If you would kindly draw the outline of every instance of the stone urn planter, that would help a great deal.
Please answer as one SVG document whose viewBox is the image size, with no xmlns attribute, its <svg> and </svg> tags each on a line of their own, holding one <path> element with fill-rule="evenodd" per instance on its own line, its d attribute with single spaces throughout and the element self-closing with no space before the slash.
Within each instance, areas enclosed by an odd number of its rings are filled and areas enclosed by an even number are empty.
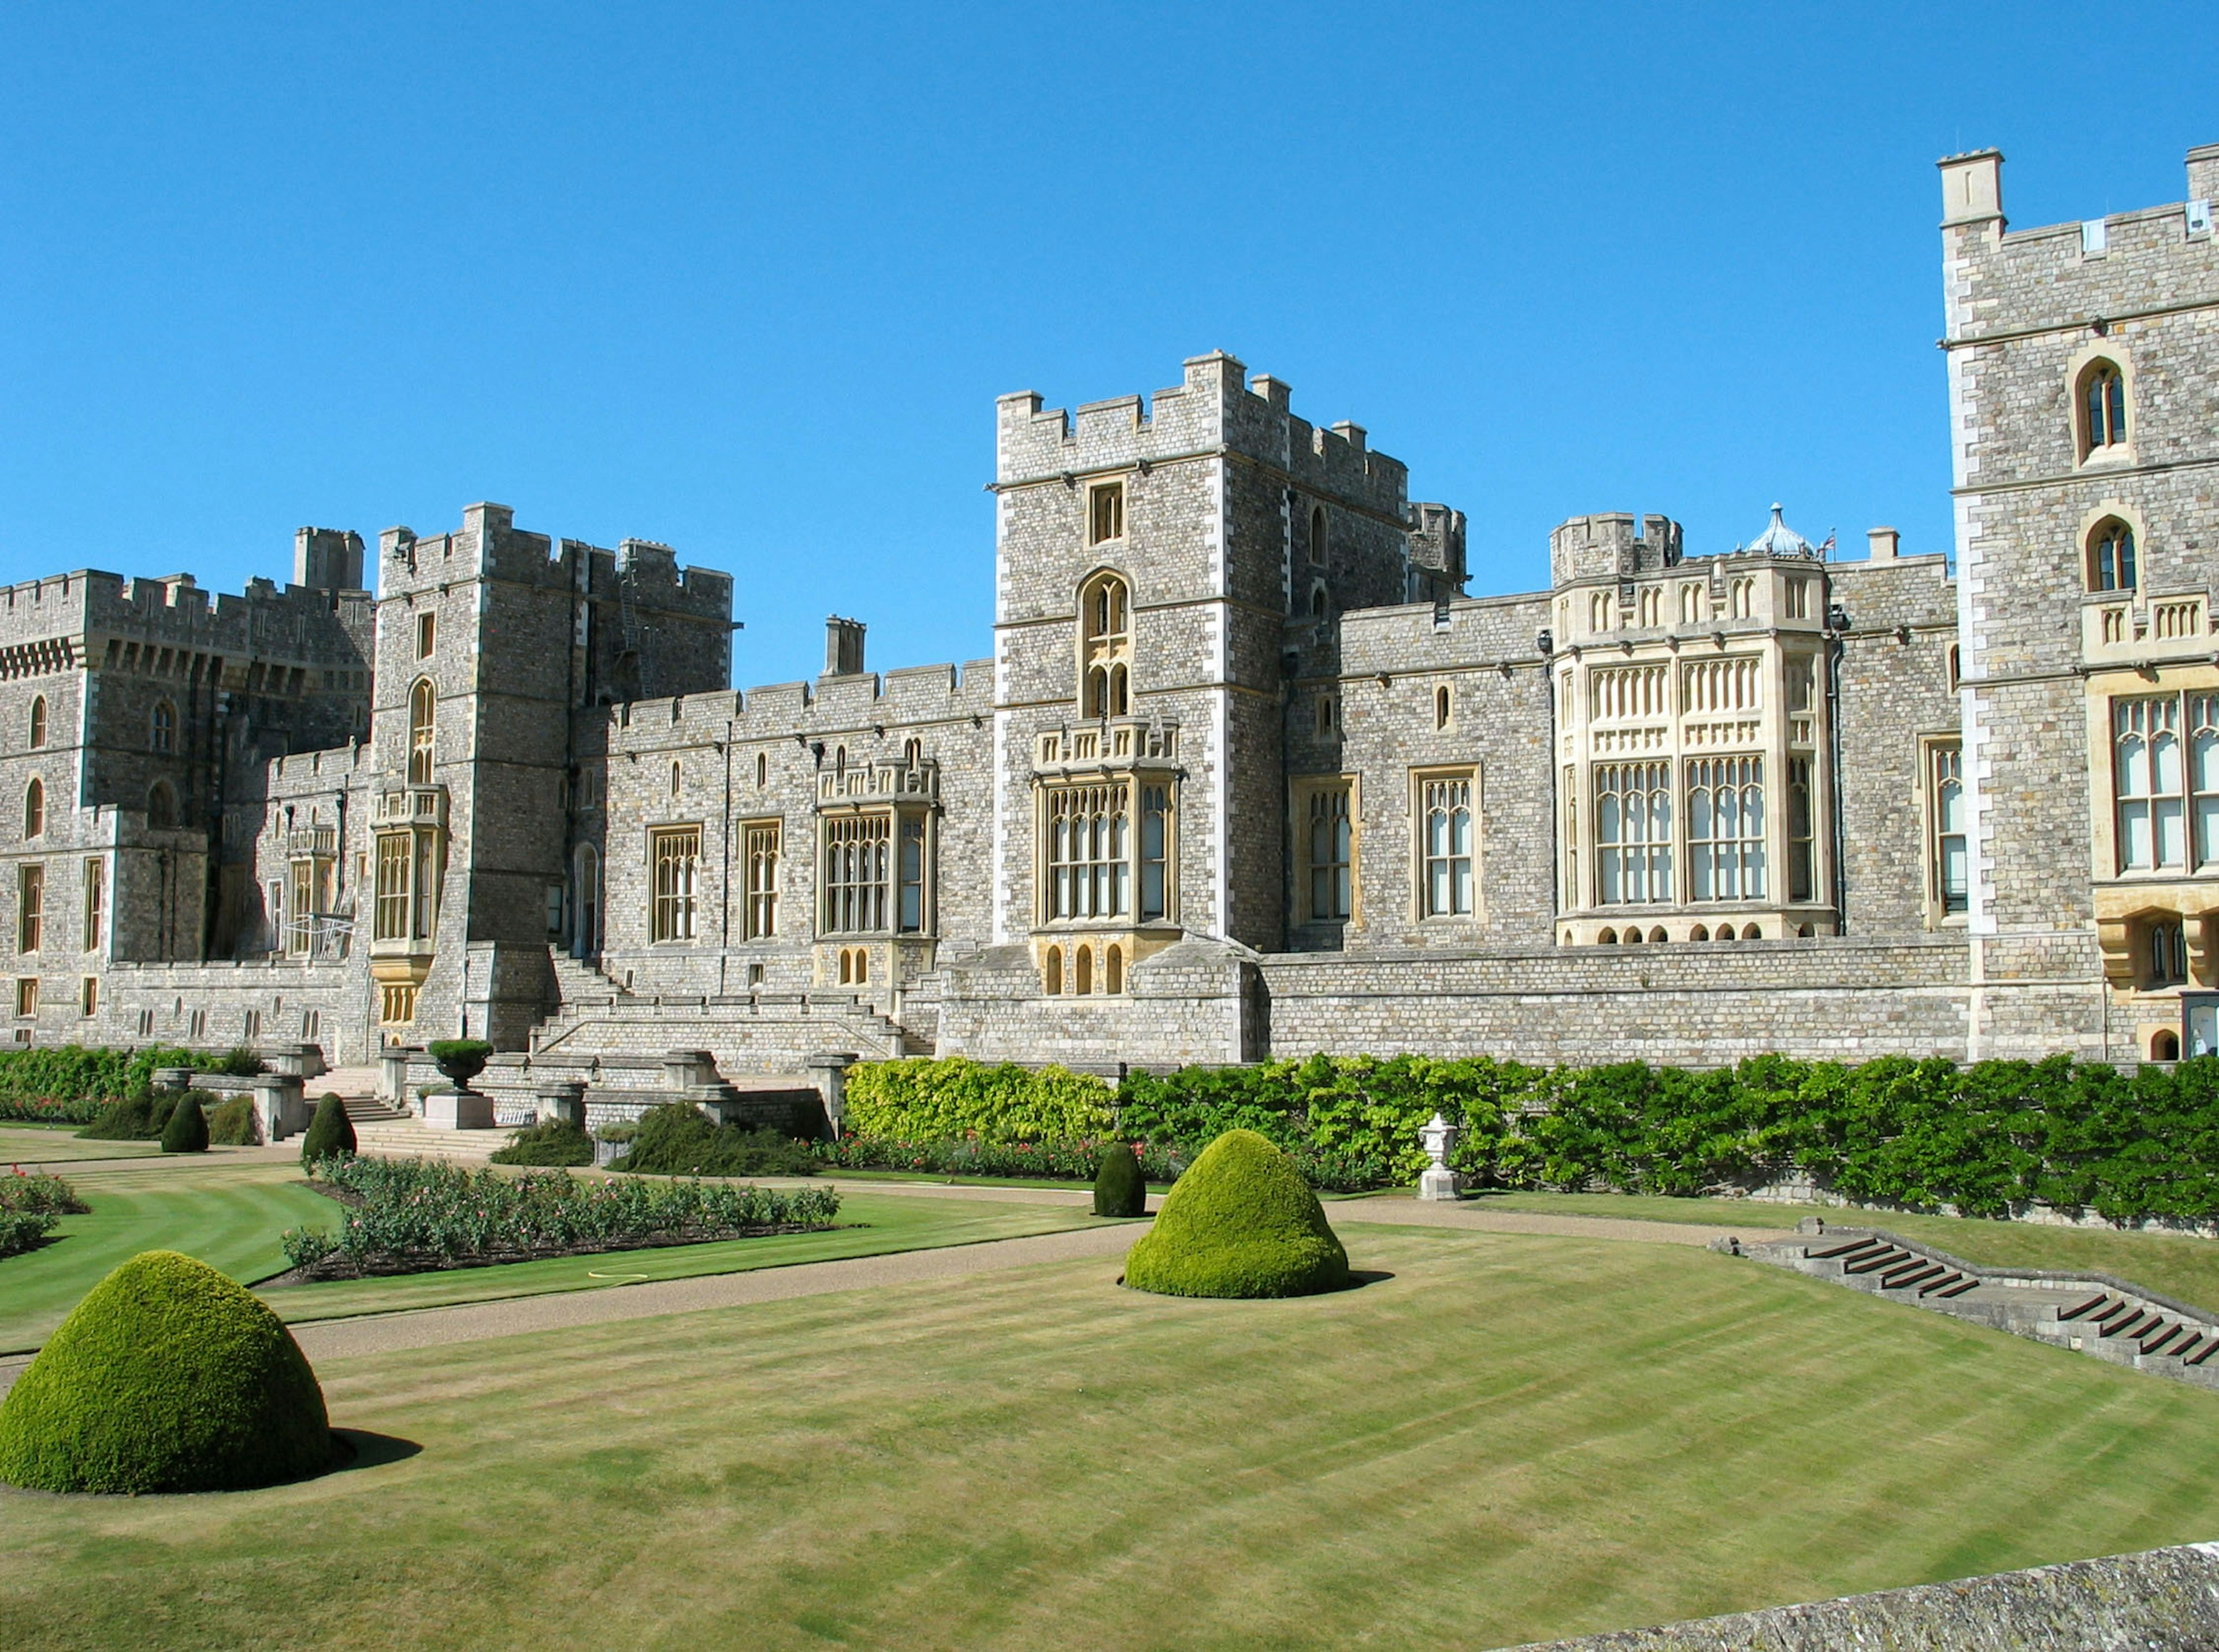
<svg viewBox="0 0 2219 1652">
<path fill-rule="evenodd" d="M 469 1129 L 494 1127 L 492 1098 L 470 1090 L 469 1082 L 482 1071 L 492 1053 L 491 1046 L 482 1040 L 434 1040 L 427 1046 L 430 1056 L 449 1083 L 447 1089 L 431 1090 L 424 1099 L 424 1121 L 434 1128 Z"/>
</svg>

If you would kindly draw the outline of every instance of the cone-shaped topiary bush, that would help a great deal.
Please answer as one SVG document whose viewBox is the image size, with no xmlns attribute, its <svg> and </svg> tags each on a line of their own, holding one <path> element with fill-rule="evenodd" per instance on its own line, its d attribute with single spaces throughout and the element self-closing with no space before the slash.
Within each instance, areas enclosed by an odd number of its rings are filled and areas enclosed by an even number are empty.
<svg viewBox="0 0 2219 1652">
<path fill-rule="evenodd" d="M 1145 1213 L 1146 1185 L 1138 1160 L 1131 1147 L 1122 1143 L 1109 1143 L 1100 1151 L 1093 1189 L 1093 1214 L 1108 1217 L 1138 1217 Z"/>
<path fill-rule="evenodd" d="M 209 1127 L 201 1099 L 202 1092 L 190 1091 L 177 1101 L 158 1138 L 163 1152 L 205 1152 L 209 1146 Z"/>
<path fill-rule="evenodd" d="M 1128 1252 L 1124 1282 L 1135 1289 L 1176 1295 L 1253 1298 L 1305 1295 L 1338 1288 L 1350 1279 L 1346 1253 L 1310 1187 L 1290 1158 L 1259 1133 L 1237 1128 L 1218 1137 L 1179 1178 L 1165 1198 L 1153 1227 Z"/>
<path fill-rule="evenodd" d="M 331 1465 L 333 1445 L 321 1388 L 290 1333 L 270 1309 L 239 1284 L 203 1264 L 170 1251 L 141 1253 L 109 1274 L 55 1331 L 0 1405 L 0 1481 L 27 1488 L 63 1492 L 149 1493 L 242 1489 L 306 1477 Z"/>
<path fill-rule="evenodd" d="M 358 1150 L 356 1134 L 341 1099 L 335 1092 L 323 1095 L 302 1143 L 301 1158 L 303 1163 L 326 1157 L 351 1155 Z"/>
</svg>

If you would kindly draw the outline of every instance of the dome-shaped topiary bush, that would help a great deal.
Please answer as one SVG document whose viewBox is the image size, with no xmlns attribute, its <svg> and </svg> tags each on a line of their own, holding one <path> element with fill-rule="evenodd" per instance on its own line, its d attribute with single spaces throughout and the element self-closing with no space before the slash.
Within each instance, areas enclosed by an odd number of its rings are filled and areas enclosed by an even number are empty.
<svg viewBox="0 0 2219 1652">
<path fill-rule="evenodd" d="M 1237 1128 L 1217 1137 L 1171 1188 L 1152 1228 L 1128 1253 L 1124 1282 L 1135 1289 L 1175 1295 L 1245 1298 L 1294 1296 L 1332 1289 L 1349 1282 L 1346 1255 L 1313 1191 L 1290 1158 L 1257 1132 Z"/>
<path fill-rule="evenodd" d="M 1139 1217 L 1145 1213 L 1146 1185 L 1136 1155 L 1129 1146 L 1122 1143 L 1109 1143 L 1100 1151 L 1093 1190 L 1093 1214 L 1107 1217 Z"/>
<path fill-rule="evenodd" d="M 302 1141 L 301 1158 L 303 1163 L 326 1157 L 351 1155 L 358 1150 L 356 1134 L 341 1097 L 333 1092 L 323 1095 Z"/>
<path fill-rule="evenodd" d="M 115 1269 L 82 1301 L 49 1339 L 0 1405 L 0 1481 L 27 1488 L 63 1492 L 146 1493 L 242 1489 L 303 1478 L 331 1466 L 333 1448 L 322 1394 L 313 1371 L 287 1328 L 267 1306 L 222 1273 L 174 1251 L 145 1251 Z"/>
<path fill-rule="evenodd" d="M 209 1127 L 199 1091 L 188 1091 L 175 1105 L 158 1140 L 161 1149 L 165 1153 L 207 1152 L 210 1142 Z"/>
</svg>

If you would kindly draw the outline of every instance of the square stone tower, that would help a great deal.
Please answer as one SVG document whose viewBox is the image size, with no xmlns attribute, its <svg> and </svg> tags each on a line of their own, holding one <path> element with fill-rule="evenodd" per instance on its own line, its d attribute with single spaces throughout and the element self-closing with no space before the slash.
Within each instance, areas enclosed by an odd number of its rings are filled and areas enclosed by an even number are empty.
<svg viewBox="0 0 2219 1652">
<path fill-rule="evenodd" d="M 2140 1055 L 2171 1053 L 2185 988 L 2214 985 L 2210 924 L 2219 914 L 2219 667 L 2214 666 L 2213 601 L 2219 525 L 2211 480 L 2219 455 L 2219 249 L 2213 245 L 2210 202 L 2219 190 L 2219 146 L 2189 154 L 2187 202 L 2041 228 L 2010 230 L 2003 214 L 1999 152 L 1980 151 L 1942 161 L 1947 352 L 1959 571 L 1963 773 L 1972 846 L 1967 922 L 1974 939 L 1972 1054 L 2103 1053 L 2122 1025 L 2134 1025 Z"/>
</svg>

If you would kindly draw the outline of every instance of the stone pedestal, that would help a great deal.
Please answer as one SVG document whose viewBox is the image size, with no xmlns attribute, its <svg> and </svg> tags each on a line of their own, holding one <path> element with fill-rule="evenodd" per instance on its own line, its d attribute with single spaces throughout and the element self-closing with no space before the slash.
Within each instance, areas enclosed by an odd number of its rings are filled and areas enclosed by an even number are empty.
<svg viewBox="0 0 2219 1652">
<path fill-rule="evenodd" d="M 163 1067 L 152 1070 L 149 1082 L 154 1089 L 166 1091 L 181 1092 L 192 1087 L 195 1069 L 189 1067 Z"/>
<path fill-rule="evenodd" d="M 1457 1172 L 1443 1168 L 1430 1168 L 1421 1174 L 1417 1197 L 1424 1201 L 1452 1202 L 1459 1198 L 1462 1191 L 1462 1177 Z"/>
<path fill-rule="evenodd" d="M 267 1069 L 273 1072 L 299 1076 L 304 1079 L 320 1076 L 327 1071 L 321 1047 L 314 1043 L 281 1042 L 263 1045 L 257 1049 Z"/>
<path fill-rule="evenodd" d="M 1431 1162 L 1420 1178 L 1417 1196 L 1423 1201 L 1445 1202 L 1457 1200 L 1461 1192 L 1462 1177 L 1447 1167 L 1447 1159 L 1462 1132 L 1459 1127 L 1448 1122 L 1439 1111 L 1419 1133 L 1420 1142 Z"/>
<path fill-rule="evenodd" d="M 567 1078 L 542 1078 L 535 1080 L 536 1115 L 542 1122 L 557 1119 L 582 1130 L 586 1127 L 585 1091 L 587 1087 L 584 1080 Z"/>
<path fill-rule="evenodd" d="M 495 1124 L 494 1105 L 491 1097 L 472 1090 L 450 1088 L 432 1090 L 424 1097 L 423 1122 L 435 1129 L 493 1129 Z"/>
<path fill-rule="evenodd" d="M 272 1144 L 306 1130 L 310 1116 L 302 1079 L 297 1074 L 264 1073 L 252 1079 L 252 1103 L 264 1144 Z"/>
<path fill-rule="evenodd" d="M 836 1140 L 843 1132 L 845 1078 L 847 1069 L 861 1058 L 855 1053 L 822 1052 L 805 1057 L 804 1065 L 816 1082 L 822 1098 L 826 1122 L 830 1136 Z"/>
</svg>

